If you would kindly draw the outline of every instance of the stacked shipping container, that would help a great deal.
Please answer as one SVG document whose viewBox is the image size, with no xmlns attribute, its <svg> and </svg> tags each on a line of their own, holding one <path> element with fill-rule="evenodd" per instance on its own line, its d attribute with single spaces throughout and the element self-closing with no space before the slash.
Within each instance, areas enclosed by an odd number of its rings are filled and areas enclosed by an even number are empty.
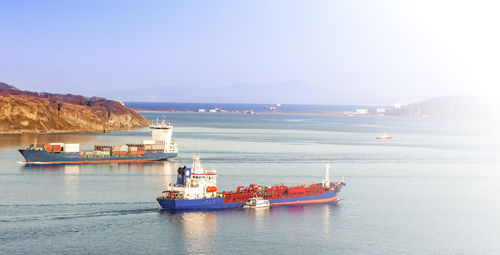
<svg viewBox="0 0 500 255">
<path fill-rule="evenodd" d="M 144 140 L 142 144 L 129 144 L 122 146 L 95 145 L 93 151 L 80 151 L 80 144 L 70 144 L 56 143 L 44 145 L 45 152 L 54 153 L 60 153 L 64 152 L 71 153 L 79 153 L 83 157 L 95 157 L 99 158 L 114 157 L 122 157 L 127 155 L 142 156 L 146 153 L 157 153 L 164 152 L 165 148 L 165 144 L 158 144 L 153 140 Z"/>
</svg>

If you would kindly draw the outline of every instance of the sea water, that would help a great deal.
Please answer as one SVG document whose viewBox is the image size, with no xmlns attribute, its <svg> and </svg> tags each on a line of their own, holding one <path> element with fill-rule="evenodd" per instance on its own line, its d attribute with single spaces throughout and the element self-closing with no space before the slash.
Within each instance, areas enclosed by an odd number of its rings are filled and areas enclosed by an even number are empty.
<svg viewBox="0 0 500 255">
<path fill-rule="evenodd" d="M 16 149 L 31 143 L 36 138 L 38 143 L 57 142 L 80 143 L 82 148 L 92 149 L 95 144 L 121 145 L 127 143 L 138 143 L 150 136 L 147 128 L 102 134 L 0 135 L 0 254 L 296 254 L 499 254 L 500 247 L 500 131 L 493 123 L 394 117 L 274 114 L 169 113 L 166 118 L 174 124 L 174 135 L 179 147 L 179 157 L 173 161 L 135 164 L 64 165 L 27 166 L 17 163 L 23 159 Z M 204 167 L 218 170 L 218 190 L 231 190 L 240 185 L 307 184 L 322 181 L 327 161 L 332 165 L 330 178 L 338 181 L 344 178 L 347 184 L 339 195 L 340 201 L 332 204 L 275 207 L 268 209 L 242 209 L 200 212 L 172 212 L 161 210 L 155 199 L 167 184 L 174 181 L 177 167 L 191 164 L 192 154 L 200 154 Z M 381 141 L 374 138 L 384 132 L 394 137 L 391 141 Z M 143 113 L 150 121 L 161 117 L 161 113 Z"/>
</svg>

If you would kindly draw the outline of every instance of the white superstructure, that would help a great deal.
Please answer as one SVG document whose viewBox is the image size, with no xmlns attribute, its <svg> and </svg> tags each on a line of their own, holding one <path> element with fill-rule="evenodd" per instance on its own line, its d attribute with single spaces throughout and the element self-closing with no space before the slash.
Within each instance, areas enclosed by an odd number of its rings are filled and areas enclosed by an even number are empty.
<svg viewBox="0 0 500 255">
<path fill-rule="evenodd" d="M 172 140 L 173 126 L 170 122 L 166 123 L 164 118 L 162 118 L 161 124 L 158 123 L 158 119 L 157 118 L 156 125 L 152 125 L 149 127 L 152 133 L 152 140 L 154 140 L 154 144 L 157 145 L 164 145 L 164 152 L 167 153 L 177 153 L 178 151 L 177 145 L 175 140 Z"/>
<path fill-rule="evenodd" d="M 193 155 L 193 163 L 191 168 L 184 167 L 178 169 L 177 184 L 169 183 L 166 189 L 159 198 L 164 199 L 183 200 L 202 199 L 213 198 L 217 197 L 217 184 L 216 180 L 217 176 L 216 170 L 205 170 L 201 164 L 199 156 Z"/>
</svg>

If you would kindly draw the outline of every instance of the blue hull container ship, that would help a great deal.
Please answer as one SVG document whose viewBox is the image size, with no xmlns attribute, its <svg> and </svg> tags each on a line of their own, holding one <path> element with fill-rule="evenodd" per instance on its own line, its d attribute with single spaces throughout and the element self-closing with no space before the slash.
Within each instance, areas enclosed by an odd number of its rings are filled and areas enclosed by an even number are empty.
<svg viewBox="0 0 500 255">
<path fill-rule="evenodd" d="M 345 182 L 330 182 L 329 177 L 329 164 L 327 167 L 324 182 L 313 184 L 309 186 L 304 185 L 288 187 L 284 185 L 264 186 L 253 184 L 247 187 L 239 186 L 236 190 L 227 192 L 217 192 L 216 178 L 217 176 L 216 170 L 204 170 L 197 156 L 193 157 L 193 164 L 192 168 L 183 167 L 178 169 L 177 181 L 175 184 L 170 183 L 167 188 L 157 199 L 162 208 L 173 210 L 212 210 L 244 207 L 258 207 L 255 203 L 269 206 L 296 205 L 334 202 L 338 200 L 338 194 L 343 186 L 345 186 Z"/>
<path fill-rule="evenodd" d="M 166 160 L 177 156 L 178 151 L 176 141 L 172 139 L 173 125 L 170 123 L 166 124 L 164 118 L 160 124 L 152 125 L 148 128 L 152 131 L 152 140 L 145 140 L 140 144 L 129 144 L 121 146 L 99 145 L 95 145 L 93 150 L 80 150 L 80 144 L 66 144 L 62 143 L 38 144 L 35 143 L 23 149 L 19 149 L 19 151 L 25 159 L 24 163 L 29 164 L 74 164 L 97 163 L 111 163 L 140 162 L 159 161 Z"/>
</svg>

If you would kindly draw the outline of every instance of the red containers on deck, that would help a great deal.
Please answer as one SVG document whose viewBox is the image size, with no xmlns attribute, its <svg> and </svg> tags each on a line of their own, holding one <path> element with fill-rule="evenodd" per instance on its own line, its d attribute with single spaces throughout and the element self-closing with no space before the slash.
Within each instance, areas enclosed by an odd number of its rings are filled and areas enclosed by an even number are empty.
<svg viewBox="0 0 500 255">
<path fill-rule="evenodd" d="M 59 145 L 52 145 L 52 151 L 55 152 L 61 152 L 61 146 Z"/>
</svg>

